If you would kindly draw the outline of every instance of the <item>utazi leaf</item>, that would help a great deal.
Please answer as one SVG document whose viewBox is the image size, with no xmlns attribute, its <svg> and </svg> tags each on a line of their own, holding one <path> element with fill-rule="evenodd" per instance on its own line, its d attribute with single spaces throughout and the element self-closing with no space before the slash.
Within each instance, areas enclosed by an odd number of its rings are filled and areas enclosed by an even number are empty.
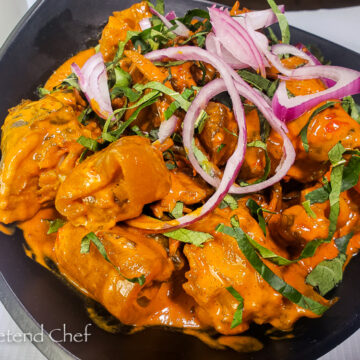
<svg viewBox="0 0 360 360">
<path fill-rule="evenodd" d="M 94 152 L 98 151 L 99 147 L 99 143 L 94 139 L 89 138 L 81 135 L 77 140 L 77 142 L 89 150 L 93 151 Z"/>
<path fill-rule="evenodd" d="M 274 0 L 267 0 L 268 3 L 272 9 L 276 16 L 278 20 L 282 36 L 282 43 L 287 44 L 291 43 L 290 42 L 290 31 L 288 22 L 285 15 L 281 12 Z"/>
<path fill-rule="evenodd" d="M 125 277 L 120 271 L 119 268 L 112 263 L 108 256 L 105 248 L 101 241 L 96 235 L 94 232 L 90 232 L 82 238 L 81 243 L 80 253 L 85 254 L 89 253 L 91 243 L 93 243 L 96 247 L 105 260 L 111 264 L 115 269 L 121 277 L 122 277 L 126 280 L 133 283 L 137 283 L 142 286 L 145 282 L 146 280 L 144 275 L 138 276 L 140 277 L 129 278 Z"/>
<path fill-rule="evenodd" d="M 204 243 L 213 238 L 214 237 L 210 234 L 202 232 L 189 230 L 184 228 L 183 228 L 169 232 L 164 233 L 164 235 L 168 237 L 182 242 L 191 244 L 200 247 L 202 247 Z"/>
<path fill-rule="evenodd" d="M 231 286 L 227 287 L 226 288 L 226 289 L 239 303 L 235 312 L 233 316 L 233 319 L 230 327 L 232 329 L 236 327 L 242 323 L 242 319 L 244 304 L 244 300 L 242 296 Z"/>
<path fill-rule="evenodd" d="M 322 315 L 328 308 L 328 307 L 302 294 L 275 274 L 275 273 L 262 262 L 255 250 L 249 242 L 247 237 L 243 231 L 238 225 L 238 221 L 233 218 L 232 221 L 232 227 L 226 226 L 222 224 L 215 229 L 224 233 L 232 237 L 237 241 L 239 248 L 251 265 L 270 286 L 275 290 L 292 302 L 303 308 L 311 311 L 318 315 Z"/>
<path fill-rule="evenodd" d="M 49 228 L 47 232 L 47 234 L 49 234 L 56 233 L 61 227 L 65 225 L 66 221 L 62 219 L 58 218 L 57 219 L 51 220 L 47 220 L 49 224 Z"/>
</svg>

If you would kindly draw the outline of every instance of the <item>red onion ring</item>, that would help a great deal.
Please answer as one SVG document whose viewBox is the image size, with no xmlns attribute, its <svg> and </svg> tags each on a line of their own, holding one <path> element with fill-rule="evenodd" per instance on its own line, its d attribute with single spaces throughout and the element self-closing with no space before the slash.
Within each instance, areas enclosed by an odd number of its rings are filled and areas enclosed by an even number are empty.
<svg viewBox="0 0 360 360">
<path fill-rule="evenodd" d="M 159 129 L 158 136 L 160 143 L 163 143 L 167 138 L 173 134 L 175 130 L 178 123 L 179 119 L 177 116 L 173 115 L 167 120 L 163 121 L 160 125 Z"/>
<path fill-rule="evenodd" d="M 229 193 L 238 194 L 243 194 L 257 192 L 266 188 L 280 181 L 285 176 L 295 160 L 295 151 L 291 142 L 285 133 L 287 130 L 284 125 L 274 114 L 271 108 L 262 96 L 262 95 L 249 92 L 247 87 L 244 87 L 242 83 L 236 81 L 236 85 L 239 95 L 243 96 L 252 102 L 261 111 L 272 127 L 283 139 L 283 155 L 280 163 L 275 172 L 275 175 L 260 183 L 251 185 L 245 187 L 241 187 L 235 184 L 231 186 Z M 216 79 L 204 86 L 193 102 L 196 112 L 192 112 L 188 111 L 183 122 L 183 140 L 184 146 L 188 151 L 188 157 L 190 162 L 197 172 L 206 182 L 215 187 L 219 186 L 220 180 L 217 176 L 213 177 L 204 171 L 197 161 L 192 148 L 192 140 L 194 137 L 194 127 L 196 119 L 202 109 L 203 111 L 210 99 L 222 92 L 226 91 L 225 82 L 221 79 Z"/>
<path fill-rule="evenodd" d="M 170 12 L 165 15 L 165 18 L 170 21 L 176 19 L 177 17 L 175 12 L 173 11 Z"/>
<path fill-rule="evenodd" d="M 139 25 L 142 31 L 143 31 L 152 27 L 150 20 L 150 18 L 144 18 L 139 21 Z"/>
<path fill-rule="evenodd" d="M 305 46 L 304 44 L 300 43 L 299 43 L 294 46 L 306 54 L 312 59 L 313 65 L 317 65 L 321 66 L 322 64 Z M 322 80 L 324 83 L 328 88 L 332 87 L 336 83 L 332 80 L 323 78 Z"/>
<path fill-rule="evenodd" d="M 261 75 L 265 76 L 265 66 L 263 57 L 248 32 L 241 24 L 236 21 L 226 12 L 214 7 L 210 8 L 209 7 L 210 21 L 213 27 L 213 31 L 220 42 L 233 56 L 241 62 L 247 64 L 255 70 L 260 70 Z"/>
<path fill-rule="evenodd" d="M 309 66 L 300 68 L 290 71 L 289 78 L 295 79 L 324 78 L 331 79 L 337 83 L 332 87 L 314 94 L 298 96 L 291 98 L 288 97 L 286 87 L 286 83 L 282 80 L 274 96 L 272 102 L 274 112 L 282 121 L 289 121 L 297 118 L 320 103 L 327 100 L 334 99 L 341 99 L 347 96 L 356 94 L 360 92 L 360 72 L 350 69 L 334 66 L 323 65 L 321 66 Z"/>
<path fill-rule="evenodd" d="M 238 15 L 233 17 L 234 19 L 242 25 L 244 25 L 244 21 L 247 20 L 254 30 L 262 29 L 271 25 L 278 22 L 278 20 L 275 14 L 272 10 L 273 9 L 266 9 L 268 10 L 254 11 L 253 11 Z M 285 6 L 283 5 L 279 5 L 278 7 L 283 14 L 285 11 Z"/>
<path fill-rule="evenodd" d="M 180 21 L 176 20 L 175 21 L 177 28 L 171 31 L 174 31 L 172 32 L 179 36 L 189 37 L 190 35 L 190 30 L 183 24 Z M 160 19 L 164 24 L 167 28 L 169 28 L 173 27 L 172 23 L 164 16 L 162 15 L 151 6 L 149 8 L 151 13 L 155 15 L 160 18 Z"/>
<path fill-rule="evenodd" d="M 181 47 L 176 47 L 159 50 L 146 54 L 147 59 L 154 61 L 170 58 L 177 60 L 192 60 L 203 61 L 212 65 L 218 70 L 223 79 L 224 83 L 233 103 L 233 107 L 235 118 L 238 122 L 239 132 L 237 147 L 225 166 L 224 173 L 216 191 L 202 207 L 178 219 L 168 222 L 156 222 L 148 227 L 136 222 L 136 219 L 129 222 L 131 226 L 139 227 L 146 229 L 159 231 L 179 228 L 187 226 L 201 219 L 213 210 L 223 199 L 234 182 L 243 162 L 246 148 L 246 126 L 243 108 L 235 86 L 234 81 L 228 71 L 230 68 L 219 58 L 203 49 L 190 46 L 185 46 Z M 197 114 L 199 109 L 199 101 L 196 101 L 198 95 L 192 103 L 188 110 L 187 114 Z M 186 151 L 190 150 L 185 148 Z"/>
<path fill-rule="evenodd" d="M 108 86 L 108 82 L 107 73 L 102 54 L 98 53 L 88 59 L 81 69 L 75 62 L 71 66 L 72 70 L 78 78 L 79 85 L 93 110 L 102 118 L 106 119 L 110 116 L 114 118 Z"/>
<path fill-rule="evenodd" d="M 206 40 L 206 50 L 220 57 L 221 58 L 229 65 L 234 69 L 240 69 L 247 68 L 248 64 L 243 63 L 234 57 L 220 42 L 217 38 L 214 33 L 211 32 L 207 35 Z"/>
</svg>

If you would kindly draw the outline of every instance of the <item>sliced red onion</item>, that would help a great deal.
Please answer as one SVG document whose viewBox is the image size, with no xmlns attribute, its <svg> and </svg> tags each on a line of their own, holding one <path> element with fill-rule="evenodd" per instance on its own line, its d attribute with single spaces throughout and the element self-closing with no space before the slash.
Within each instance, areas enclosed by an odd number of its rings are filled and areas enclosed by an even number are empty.
<svg viewBox="0 0 360 360">
<path fill-rule="evenodd" d="M 313 65 L 320 65 L 321 67 L 322 63 L 305 47 L 305 45 L 301 43 L 299 43 L 295 45 L 295 47 L 301 50 L 306 54 L 312 59 Z M 335 85 L 335 83 L 333 80 L 329 79 L 325 79 L 323 78 L 322 80 L 326 86 L 327 87 L 329 88 Z"/>
<path fill-rule="evenodd" d="M 143 18 L 143 19 L 139 21 L 139 25 L 142 31 L 143 31 L 152 27 L 150 20 L 150 18 Z"/>
<path fill-rule="evenodd" d="M 179 36 L 189 37 L 190 35 L 190 30 L 183 24 L 180 21 L 176 20 L 175 21 L 177 28 L 171 31 L 174 31 L 172 32 Z M 152 7 L 150 6 L 149 8 L 151 13 L 155 15 L 160 18 L 160 19 L 169 30 L 173 26 L 169 20 L 164 16 L 162 15 Z"/>
<path fill-rule="evenodd" d="M 162 122 L 159 128 L 158 136 L 160 143 L 162 143 L 175 132 L 176 127 L 178 123 L 179 119 L 177 116 L 173 115 L 169 118 L 169 119 Z"/>
<path fill-rule="evenodd" d="M 278 20 L 275 14 L 272 10 L 273 9 L 266 9 L 268 10 L 257 11 L 253 11 L 238 15 L 233 17 L 234 19 L 242 25 L 244 25 L 244 21 L 247 20 L 254 30 L 262 29 L 271 25 L 278 22 Z M 285 9 L 285 5 L 280 5 L 278 6 L 281 12 L 284 13 Z"/>
<path fill-rule="evenodd" d="M 280 163 L 273 176 L 263 182 L 243 187 L 233 184 L 228 193 L 239 194 L 243 194 L 257 192 L 266 188 L 278 182 L 285 176 L 295 160 L 295 151 L 290 140 L 286 135 L 287 130 L 283 123 L 275 116 L 270 106 L 262 95 L 252 92 L 240 82 L 236 79 L 236 85 L 239 95 L 243 96 L 251 101 L 262 113 L 272 127 L 283 139 L 283 155 Z M 193 102 L 196 110 L 194 113 L 189 110 L 185 117 L 183 124 L 183 140 L 184 146 L 188 151 L 188 157 L 190 162 L 197 172 L 206 182 L 215 187 L 219 186 L 220 180 L 217 176 L 212 176 L 205 172 L 199 164 L 195 156 L 191 145 L 194 137 L 194 127 L 196 119 L 201 110 L 205 109 L 206 105 L 211 98 L 226 90 L 225 82 L 221 79 L 216 79 L 204 86 L 196 97 Z"/>
<path fill-rule="evenodd" d="M 87 99 L 90 105 L 93 109 L 101 118 L 106 119 L 111 115 L 114 119 L 113 112 L 108 85 L 107 73 L 102 54 L 99 52 L 88 59 L 81 69 L 75 62 L 71 66 L 72 70 L 78 78 L 79 84 L 80 87 Z"/>
<path fill-rule="evenodd" d="M 171 58 L 177 60 L 186 60 L 203 61 L 215 67 L 223 78 L 226 90 L 228 91 L 232 101 L 234 114 L 238 124 L 239 132 L 237 147 L 232 155 L 229 159 L 225 167 L 223 176 L 215 192 L 202 207 L 185 216 L 170 222 L 156 222 L 156 224 L 148 227 L 142 223 L 137 223 L 136 219 L 130 222 L 131 226 L 140 227 L 144 229 L 159 231 L 179 228 L 187 226 L 197 221 L 212 211 L 222 200 L 225 197 L 235 180 L 243 162 L 246 148 L 246 126 L 244 113 L 241 101 L 229 70 L 232 71 L 230 67 L 223 62 L 220 58 L 200 48 L 189 46 L 175 47 L 159 50 L 146 54 L 147 58 L 153 61 L 163 60 L 165 58 Z M 198 95 L 192 103 L 186 115 L 196 119 L 202 107 L 200 103 L 201 99 L 197 101 Z M 190 149 L 185 146 L 187 153 Z M 194 116 L 188 115 L 193 114 Z"/>
<path fill-rule="evenodd" d="M 170 21 L 176 19 L 177 17 L 175 12 L 173 11 L 170 12 L 165 15 L 165 18 Z"/>
<path fill-rule="evenodd" d="M 210 20 L 213 27 L 213 31 L 220 42 L 239 62 L 247 64 L 255 70 L 260 70 L 261 74 L 265 77 L 265 66 L 263 56 L 259 51 L 252 38 L 244 27 L 230 16 L 226 11 L 222 11 L 214 7 L 209 8 Z"/>
<path fill-rule="evenodd" d="M 327 100 L 334 99 L 342 99 L 343 97 L 356 94 L 360 92 L 360 72 L 350 69 L 334 66 L 323 65 L 321 66 L 309 66 L 296 69 L 291 71 L 288 76 L 293 79 L 316 78 L 324 78 L 331 79 L 337 83 L 332 87 L 314 94 L 298 96 L 291 98 L 288 97 L 286 87 L 286 83 L 282 81 L 279 86 L 273 97 L 272 104 L 275 113 L 282 121 L 289 121 L 297 118 L 320 103 Z"/>
<path fill-rule="evenodd" d="M 206 40 L 206 49 L 210 52 L 218 56 L 234 69 L 240 69 L 247 68 L 248 64 L 243 63 L 237 59 L 224 47 L 222 45 L 215 35 L 215 34 L 211 32 L 207 35 Z"/>
</svg>

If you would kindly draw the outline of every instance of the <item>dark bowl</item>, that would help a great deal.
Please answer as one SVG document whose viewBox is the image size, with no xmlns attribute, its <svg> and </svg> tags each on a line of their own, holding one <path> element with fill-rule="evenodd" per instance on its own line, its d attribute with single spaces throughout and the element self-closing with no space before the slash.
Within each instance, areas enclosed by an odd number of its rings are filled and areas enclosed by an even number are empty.
<svg viewBox="0 0 360 360">
<path fill-rule="evenodd" d="M 132 336 L 108 334 L 94 325 L 89 326 L 91 335 L 86 342 L 69 342 L 55 343 L 45 336 L 44 341 L 34 344 L 50 359 L 64 359 L 74 356 L 85 359 L 112 359 L 116 358 L 153 360 L 158 359 L 206 359 L 210 360 L 253 359 L 309 360 L 314 359 L 327 352 L 351 335 L 360 325 L 360 286 L 354 286 L 355 279 L 360 278 L 360 258 L 355 258 L 346 271 L 344 280 L 336 292 L 340 299 L 321 319 L 302 319 L 296 325 L 295 330 L 296 338 L 279 341 L 273 341 L 263 335 L 261 329 L 255 327 L 252 331 L 258 333 L 265 346 L 262 351 L 251 354 L 240 354 L 231 350 L 219 351 L 212 349 L 193 337 L 161 329 L 148 329 Z M 134 2 L 130 0 L 39 0 L 16 28 L 0 52 L 0 118 L 4 120 L 8 108 L 14 106 L 23 98 L 35 98 L 35 90 L 39 84 L 43 84 L 52 71 L 71 55 L 94 44 L 99 37 L 102 28 L 112 11 L 128 7 Z M 52 274 L 25 256 L 23 249 L 23 236 L 18 230 L 13 237 L 0 234 L 1 251 L 0 257 L 0 299 L 23 331 L 37 333 L 41 323 L 47 332 L 56 329 L 65 329 L 67 333 L 83 333 L 86 325 L 90 323 L 81 298 L 67 286 Z M 293 28 L 292 33 L 292 43 L 300 41 L 306 44 L 317 44 L 326 56 L 333 64 L 345 66 L 360 70 L 360 55 L 323 39 Z M 189 0 L 167 0 L 167 7 L 182 15 L 189 8 L 209 6 L 208 2 Z"/>
</svg>

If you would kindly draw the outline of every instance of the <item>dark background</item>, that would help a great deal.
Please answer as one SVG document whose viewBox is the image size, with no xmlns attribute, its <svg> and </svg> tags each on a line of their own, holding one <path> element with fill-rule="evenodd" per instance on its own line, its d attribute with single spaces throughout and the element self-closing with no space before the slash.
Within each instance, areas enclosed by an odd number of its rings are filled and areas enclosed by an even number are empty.
<svg viewBox="0 0 360 360">
<path fill-rule="evenodd" d="M 278 0 L 275 2 L 278 4 L 285 4 L 287 11 L 292 10 L 301 10 L 325 8 L 335 8 L 340 7 L 355 6 L 360 5 L 360 0 L 282 0 L 284 1 Z M 267 7 L 266 0 L 240 0 L 240 5 L 246 7 L 250 9 L 263 9 Z M 220 2 L 232 6 L 235 0 L 217 0 Z"/>
</svg>

